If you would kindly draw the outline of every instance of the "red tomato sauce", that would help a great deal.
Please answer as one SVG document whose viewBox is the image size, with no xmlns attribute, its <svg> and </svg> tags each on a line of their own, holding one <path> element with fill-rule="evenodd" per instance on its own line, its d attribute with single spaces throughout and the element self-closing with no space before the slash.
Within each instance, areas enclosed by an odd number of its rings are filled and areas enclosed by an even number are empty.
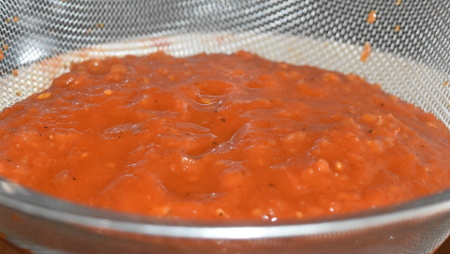
<svg viewBox="0 0 450 254">
<path fill-rule="evenodd" d="M 231 54 L 202 54 L 184 58 L 176 58 L 160 52 L 141 57 L 131 56 L 88 61 L 73 65 L 71 71 L 55 79 L 51 88 L 3 110 L 0 116 L 0 175 L 43 193 L 86 205 L 126 212 L 154 216 L 208 220 L 222 219 L 275 221 L 287 219 L 310 218 L 377 208 L 417 198 L 449 187 L 450 134 L 446 126 L 431 114 L 382 91 L 379 85 L 371 85 L 361 78 L 308 66 L 298 66 L 269 61 L 246 52 Z"/>
</svg>

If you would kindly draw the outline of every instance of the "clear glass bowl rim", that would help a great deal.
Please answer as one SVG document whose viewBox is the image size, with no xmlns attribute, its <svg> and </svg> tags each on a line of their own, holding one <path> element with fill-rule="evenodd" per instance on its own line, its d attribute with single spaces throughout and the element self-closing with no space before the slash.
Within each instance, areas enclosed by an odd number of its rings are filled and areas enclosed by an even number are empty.
<svg viewBox="0 0 450 254">
<path fill-rule="evenodd" d="M 419 199 L 397 205 L 372 210 L 320 219 L 295 221 L 263 222 L 227 221 L 208 222 L 167 219 L 116 212 L 77 204 L 45 195 L 21 186 L 0 177 L 0 205 L 13 209 L 21 213 L 61 223 L 119 232 L 155 236 L 185 238 L 214 239 L 246 239 L 279 238 L 309 236 L 334 233 L 334 234 L 380 227 L 411 221 L 421 220 L 426 221 L 427 218 L 434 218 L 439 215 L 450 215 L 450 189 Z"/>
</svg>

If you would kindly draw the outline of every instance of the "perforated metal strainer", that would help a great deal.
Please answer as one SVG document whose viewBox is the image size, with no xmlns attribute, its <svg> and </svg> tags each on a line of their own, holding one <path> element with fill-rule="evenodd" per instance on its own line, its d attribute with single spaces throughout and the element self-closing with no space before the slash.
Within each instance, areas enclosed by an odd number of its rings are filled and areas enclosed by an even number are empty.
<svg viewBox="0 0 450 254">
<path fill-rule="evenodd" d="M 0 39 L 4 57 L 0 62 L 0 109 L 50 86 L 52 79 L 67 70 L 71 62 L 114 55 L 145 54 L 159 50 L 178 56 L 185 56 L 203 52 L 232 52 L 243 49 L 270 59 L 297 64 L 308 64 L 363 76 L 370 82 L 382 84 L 383 89 L 433 113 L 450 127 L 450 1 L 307 1 L 246 1 L 162 0 L 158 1 L 134 0 L 57 0 L 7 0 L 0 2 Z M 450 192 L 446 191 L 414 202 L 369 213 L 361 213 L 319 221 L 306 221 L 302 223 L 265 225 L 203 224 L 192 222 L 168 221 L 109 212 L 83 207 L 38 194 L 1 179 L 0 184 L 0 229 L 11 241 L 36 253 L 430 253 L 450 234 Z M 359 61 L 364 42 L 372 45 L 372 52 L 366 62 Z M 367 15 L 372 10 L 376 10 L 377 18 L 374 24 L 367 23 Z"/>
</svg>

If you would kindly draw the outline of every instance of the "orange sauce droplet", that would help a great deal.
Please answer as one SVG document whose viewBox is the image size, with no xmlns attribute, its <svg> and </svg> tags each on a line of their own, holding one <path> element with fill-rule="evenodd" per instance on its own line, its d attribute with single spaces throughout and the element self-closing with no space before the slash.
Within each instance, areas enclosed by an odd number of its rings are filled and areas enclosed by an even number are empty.
<svg viewBox="0 0 450 254">
<path fill-rule="evenodd" d="M 363 62 L 366 62 L 371 53 L 371 44 L 369 42 L 365 42 L 363 48 L 363 50 L 360 56 L 360 60 Z"/>
<path fill-rule="evenodd" d="M 377 12 L 375 10 L 371 10 L 368 15 L 367 20 L 368 23 L 371 24 L 375 23 L 375 22 L 377 18 Z"/>
</svg>

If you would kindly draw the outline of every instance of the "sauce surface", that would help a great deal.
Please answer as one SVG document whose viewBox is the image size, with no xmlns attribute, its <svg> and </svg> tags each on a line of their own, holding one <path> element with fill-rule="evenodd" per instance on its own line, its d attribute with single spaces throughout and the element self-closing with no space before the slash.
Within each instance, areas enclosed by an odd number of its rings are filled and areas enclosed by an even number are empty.
<svg viewBox="0 0 450 254">
<path fill-rule="evenodd" d="M 154 216 L 208 220 L 222 219 L 275 221 L 284 219 L 309 218 L 376 208 L 409 200 L 442 190 L 450 186 L 449 160 L 450 156 L 450 135 L 446 126 L 432 115 L 382 91 L 379 85 L 371 85 L 358 76 L 346 75 L 309 66 L 297 66 L 269 61 L 242 51 L 231 55 L 219 54 L 202 54 L 185 58 L 176 58 L 160 52 L 141 57 L 131 56 L 88 61 L 73 65 L 71 71 L 55 79 L 51 88 L 3 110 L 0 115 L 0 174 L 25 186 L 57 197 L 92 206 L 120 211 Z"/>
</svg>

